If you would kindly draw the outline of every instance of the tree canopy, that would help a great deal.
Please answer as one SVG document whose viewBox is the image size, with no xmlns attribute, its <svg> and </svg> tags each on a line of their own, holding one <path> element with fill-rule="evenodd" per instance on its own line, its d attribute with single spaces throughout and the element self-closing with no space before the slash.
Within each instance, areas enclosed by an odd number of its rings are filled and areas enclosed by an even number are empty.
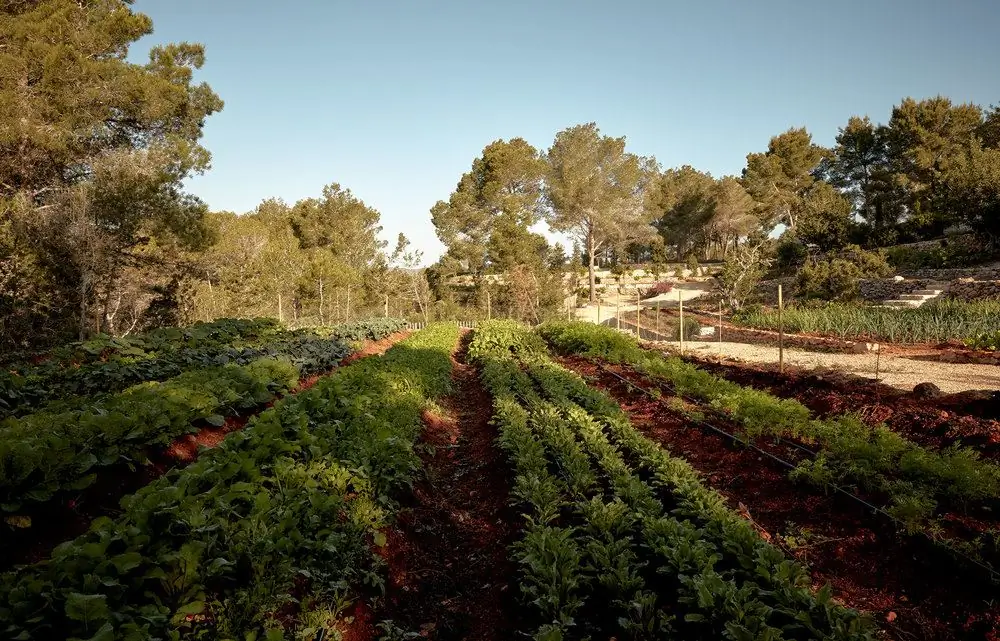
<svg viewBox="0 0 1000 641">
<path fill-rule="evenodd" d="M 550 207 L 546 218 L 552 229 L 570 234 L 583 245 L 589 258 L 589 295 L 592 302 L 595 298 L 595 253 L 606 246 L 622 246 L 635 240 L 648 240 L 655 234 L 651 224 L 654 215 L 645 204 L 645 191 L 655 174 L 655 161 L 625 151 L 626 141 L 624 137 L 617 138 L 602 136 L 595 122 L 568 128 L 559 132 L 547 153 L 549 168 L 544 194 Z"/>
</svg>

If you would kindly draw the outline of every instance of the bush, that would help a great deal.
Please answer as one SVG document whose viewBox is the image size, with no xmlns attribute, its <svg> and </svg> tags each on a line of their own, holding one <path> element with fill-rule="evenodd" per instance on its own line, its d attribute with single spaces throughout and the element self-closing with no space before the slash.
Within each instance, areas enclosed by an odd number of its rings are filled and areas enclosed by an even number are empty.
<svg viewBox="0 0 1000 641">
<path fill-rule="evenodd" d="M 798 271 L 797 290 L 799 297 L 838 301 L 846 301 L 855 300 L 859 294 L 859 283 L 861 279 L 885 277 L 893 272 L 883 252 L 867 251 L 855 246 L 850 246 L 839 256 L 805 265 Z"/>
<path fill-rule="evenodd" d="M 981 264 L 991 258 L 991 254 L 979 243 L 972 239 L 963 239 L 950 242 L 944 239 L 939 247 L 926 248 L 906 247 L 894 247 L 886 250 L 886 255 L 889 263 L 898 270 L 936 269 L 966 267 Z"/>
<path fill-rule="evenodd" d="M 659 281 L 646 291 L 643 298 L 651 298 L 663 294 L 670 293 L 673 289 L 673 283 L 668 281 Z"/>
<path fill-rule="evenodd" d="M 686 264 L 687 268 L 691 271 L 691 276 L 697 275 L 697 271 L 699 267 L 699 262 L 697 258 L 694 254 L 689 254 L 686 260 Z"/>
<path fill-rule="evenodd" d="M 776 249 L 777 254 L 775 268 L 779 275 L 788 275 L 794 273 L 796 269 L 802 266 L 806 259 L 808 254 L 806 246 L 794 237 L 790 236 L 788 237 L 783 237 L 779 242 Z"/>
</svg>

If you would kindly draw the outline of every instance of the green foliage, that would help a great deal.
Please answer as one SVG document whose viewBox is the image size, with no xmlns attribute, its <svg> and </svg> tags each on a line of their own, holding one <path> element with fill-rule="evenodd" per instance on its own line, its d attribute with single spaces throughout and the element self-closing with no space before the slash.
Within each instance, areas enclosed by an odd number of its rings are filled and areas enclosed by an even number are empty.
<svg viewBox="0 0 1000 641">
<path fill-rule="evenodd" d="M 0 40 L 2 44 L 0 106 L 0 203 L 3 213 L 0 248 L 7 274 L 0 295 L 1 340 L 5 345 L 40 344 L 74 330 L 81 334 L 104 330 L 131 312 L 121 299 L 135 296 L 126 281 L 147 295 L 152 285 L 168 283 L 180 249 L 202 249 L 210 239 L 203 220 L 207 207 L 183 190 L 183 180 L 208 168 L 210 154 L 198 144 L 206 118 L 224 106 L 208 85 L 194 82 L 194 73 L 204 65 L 204 47 L 188 42 L 153 46 L 146 65 L 128 61 L 129 45 L 152 32 L 151 20 L 124 1 L 82 2 L 42 0 L 6 6 L 0 14 Z"/>
<path fill-rule="evenodd" d="M 816 299 L 832 301 L 848 301 L 856 299 L 859 295 L 859 283 L 862 278 L 881 278 L 893 273 L 884 253 L 879 251 L 867 251 L 855 246 L 849 246 L 839 255 L 826 259 L 806 263 L 798 272 L 796 295 L 805 299 Z"/>
<path fill-rule="evenodd" d="M 1000 351 L 1000 330 L 981 333 L 972 338 L 965 339 L 964 341 L 967 346 L 973 349 L 992 351 Z"/>
<path fill-rule="evenodd" d="M 743 184 L 756 202 L 760 218 L 768 229 L 778 224 L 785 224 L 791 232 L 795 233 L 805 211 L 806 196 L 816 181 L 813 173 L 827 152 L 812 142 L 812 136 L 804 129 L 791 129 L 771 139 L 766 153 L 747 154 L 747 167 L 743 171 Z"/>
<path fill-rule="evenodd" d="M 625 151 L 625 138 L 602 136 L 595 122 L 566 129 L 558 133 L 546 156 L 549 166 L 543 192 L 544 198 L 550 206 L 547 221 L 551 229 L 572 234 L 581 245 L 589 260 L 590 287 L 589 300 L 596 301 L 594 270 L 597 252 L 610 247 L 619 247 L 631 241 L 650 240 L 655 232 L 650 225 L 653 215 L 643 207 L 644 191 L 653 176 L 654 160 L 641 158 Z"/>
<path fill-rule="evenodd" d="M 813 444 L 818 453 L 816 460 L 805 460 L 791 476 L 821 484 L 856 485 L 886 498 L 886 507 L 895 509 L 911 531 L 926 525 L 938 503 L 944 501 L 964 506 L 989 504 L 1000 498 L 1000 466 L 980 459 L 975 451 L 960 447 L 938 450 L 923 448 L 882 426 L 870 427 L 851 415 L 813 420 L 808 409 L 797 401 L 777 398 L 759 390 L 749 389 L 716 377 L 676 358 L 667 357 L 640 349 L 633 338 L 602 326 L 582 323 L 557 323 L 540 326 L 537 330 L 547 342 L 560 352 L 579 354 L 627 364 L 650 377 L 668 382 L 679 396 L 693 398 L 726 413 L 752 439 L 773 436 L 796 439 Z"/>
<path fill-rule="evenodd" d="M 981 336 L 987 346 L 1000 323 L 1000 302 L 992 300 L 966 302 L 954 299 L 941 299 L 928 302 L 916 309 L 896 309 L 844 303 L 827 303 L 820 306 L 795 305 L 785 308 L 782 321 L 785 331 L 796 333 L 816 333 L 834 335 L 842 338 L 869 339 L 900 343 L 944 342 L 950 340 L 971 340 L 974 346 Z M 732 321 L 748 327 L 777 330 L 777 311 L 758 308 L 748 308 L 733 315 Z"/>
<path fill-rule="evenodd" d="M 331 369 L 347 354 L 344 341 L 377 340 L 403 327 L 405 323 L 396 319 L 376 319 L 320 329 L 315 332 L 307 330 L 286 331 L 271 319 L 242 320 L 224 319 L 210 323 L 196 324 L 188 328 L 162 328 L 144 335 L 121 338 L 101 336 L 54 350 L 43 356 L 44 361 L 36 365 L 26 361 L 9 364 L 9 370 L 0 374 L 0 414 L 23 414 L 54 400 L 115 392 L 140 382 L 163 380 L 192 369 L 245 364 L 261 358 L 287 358 L 307 375 Z"/>
<path fill-rule="evenodd" d="M 526 520 L 522 539 L 514 546 L 522 577 L 522 592 L 532 614 L 525 622 L 536 639 L 574 638 L 595 630 L 619 638 L 801 638 L 872 639 L 871 625 L 857 614 L 832 603 L 827 588 L 814 595 L 808 573 L 758 536 L 749 523 L 730 510 L 722 496 L 704 486 L 692 467 L 639 434 L 614 400 L 588 386 L 583 379 L 554 364 L 544 352 L 517 350 L 530 331 L 527 327 L 486 325 L 478 329 L 470 346 L 493 398 L 501 445 L 515 467 L 514 494 Z M 591 325 L 558 323 L 543 325 L 539 333 L 561 344 L 578 345 L 588 337 L 594 338 L 593 353 L 618 354 L 629 347 L 615 331 Z M 660 604 L 669 604 L 669 616 Z"/>
<path fill-rule="evenodd" d="M 109 628 L 104 635 L 130 639 L 198 635 L 209 638 L 274 638 L 281 630 L 312 619 L 293 594 L 307 592 L 313 605 L 342 603 L 344 591 L 364 584 L 379 587 L 378 559 L 368 542 L 385 523 L 393 493 L 410 484 L 421 463 L 412 446 L 422 428 L 421 413 L 429 401 L 450 391 L 451 353 L 458 339 L 456 326 L 431 326 L 389 350 L 380 359 L 365 359 L 342 369 L 299 395 L 285 397 L 189 466 L 173 470 L 123 502 L 123 514 L 116 519 L 97 519 L 88 533 L 57 548 L 49 561 L 9 572 L 0 577 L 0 617 L 5 621 L 5 635 L 41 638 L 90 638 L 96 629 Z M 214 616 L 204 621 L 186 621 L 184 615 L 210 606 Z"/>
<path fill-rule="evenodd" d="M 777 245 L 776 250 L 776 258 L 774 266 L 779 275 L 789 275 L 793 274 L 805 263 L 808 253 L 807 248 L 797 237 L 786 234 L 782 236 Z"/>
<path fill-rule="evenodd" d="M 900 246 L 886 249 L 886 257 L 889 263 L 898 271 L 929 269 L 959 268 L 978 265 L 990 259 L 992 255 L 986 248 L 979 243 L 968 239 L 953 241 L 942 241 L 940 246 L 931 248 L 919 248 Z"/>
<path fill-rule="evenodd" d="M 294 387 L 301 376 L 330 370 L 352 351 L 344 339 L 380 338 L 400 327 L 400 321 L 380 319 L 372 323 L 359 323 L 329 330 L 335 337 L 323 338 L 298 332 L 280 343 L 281 354 L 249 361 L 244 365 L 231 364 L 190 370 L 160 383 L 144 383 L 102 399 L 80 399 L 74 403 L 53 403 L 43 411 L 0 422 L 0 511 L 16 513 L 29 505 L 48 501 L 61 492 L 82 490 L 93 482 L 101 468 L 123 462 L 135 465 L 143 460 L 147 448 L 164 446 L 185 433 L 196 431 L 205 424 L 222 426 L 225 417 L 261 407 Z M 204 326 L 188 331 L 174 330 L 175 337 L 215 336 L 228 325 L 220 322 L 215 329 Z M 164 330 L 146 339 L 153 344 L 168 331 Z M 244 325 L 270 327 L 270 323 L 249 323 Z"/>
</svg>

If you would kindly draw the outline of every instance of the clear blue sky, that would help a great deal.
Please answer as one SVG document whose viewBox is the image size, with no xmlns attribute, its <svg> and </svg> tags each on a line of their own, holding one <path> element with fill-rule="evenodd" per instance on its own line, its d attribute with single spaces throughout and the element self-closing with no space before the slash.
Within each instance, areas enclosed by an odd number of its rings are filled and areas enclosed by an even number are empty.
<svg viewBox="0 0 1000 641">
<path fill-rule="evenodd" d="M 442 251 L 430 225 L 429 207 L 447 196 L 484 146 L 496 139 L 520 136 L 544 150 L 558 130 L 594 120 L 606 134 L 628 137 L 630 151 L 656 157 L 664 167 L 689 164 L 717 175 L 740 173 L 747 153 L 765 149 L 770 137 L 792 126 L 806 126 L 819 144 L 829 145 L 849 116 L 866 114 L 883 123 L 901 97 L 948 96 L 957 102 L 1000 103 L 1000 4 L 995 0 L 854 0 L 838 2 L 762 1 L 574 0 L 289 0 L 136 0 L 134 8 L 153 17 L 155 33 L 132 48 L 136 60 L 154 43 L 187 40 L 206 44 L 208 61 L 200 74 L 226 102 L 225 110 L 209 119 L 204 142 L 213 155 L 213 170 L 189 184 L 214 210 L 249 211 L 264 198 L 279 197 L 289 202 L 319 194 L 323 185 L 337 181 L 381 212 L 386 239 L 402 231 L 433 261 Z"/>
</svg>

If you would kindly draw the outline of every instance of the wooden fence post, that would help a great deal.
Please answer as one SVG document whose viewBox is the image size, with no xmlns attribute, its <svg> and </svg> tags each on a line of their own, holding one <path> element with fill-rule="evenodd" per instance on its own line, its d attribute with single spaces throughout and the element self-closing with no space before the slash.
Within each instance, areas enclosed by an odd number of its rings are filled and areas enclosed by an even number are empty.
<svg viewBox="0 0 1000 641">
<path fill-rule="evenodd" d="M 679 344 L 680 354 L 683 355 L 684 351 L 684 326 L 683 303 L 683 298 L 681 290 L 678 290 L 679 314 Z"/>
<path fill-rule="evenodd" d="M 720 358 L 723 352 L 722 342 L 723 342 L 722 336 L 723 326 L 723 304 L 721 300 L 719 302 L 719 337 L 718 335 L 719 350 Z"/>
<path fill-rule="evenodd" d="M 778 284 L 778 321 L 779 343 L 779 373 L 783 373 L 784 369 L 784 345 L 783 322 L 783 298 L 782 285 Z"/>
<path fill-rule="evenodd" d="M 636 335 L 637 339 L 641 339 L 641 318 L 640 314 L 641 306 L 641 299 L 638 287 L 637 288 L 637 299 L 636 322 Z"/>
</svg>

